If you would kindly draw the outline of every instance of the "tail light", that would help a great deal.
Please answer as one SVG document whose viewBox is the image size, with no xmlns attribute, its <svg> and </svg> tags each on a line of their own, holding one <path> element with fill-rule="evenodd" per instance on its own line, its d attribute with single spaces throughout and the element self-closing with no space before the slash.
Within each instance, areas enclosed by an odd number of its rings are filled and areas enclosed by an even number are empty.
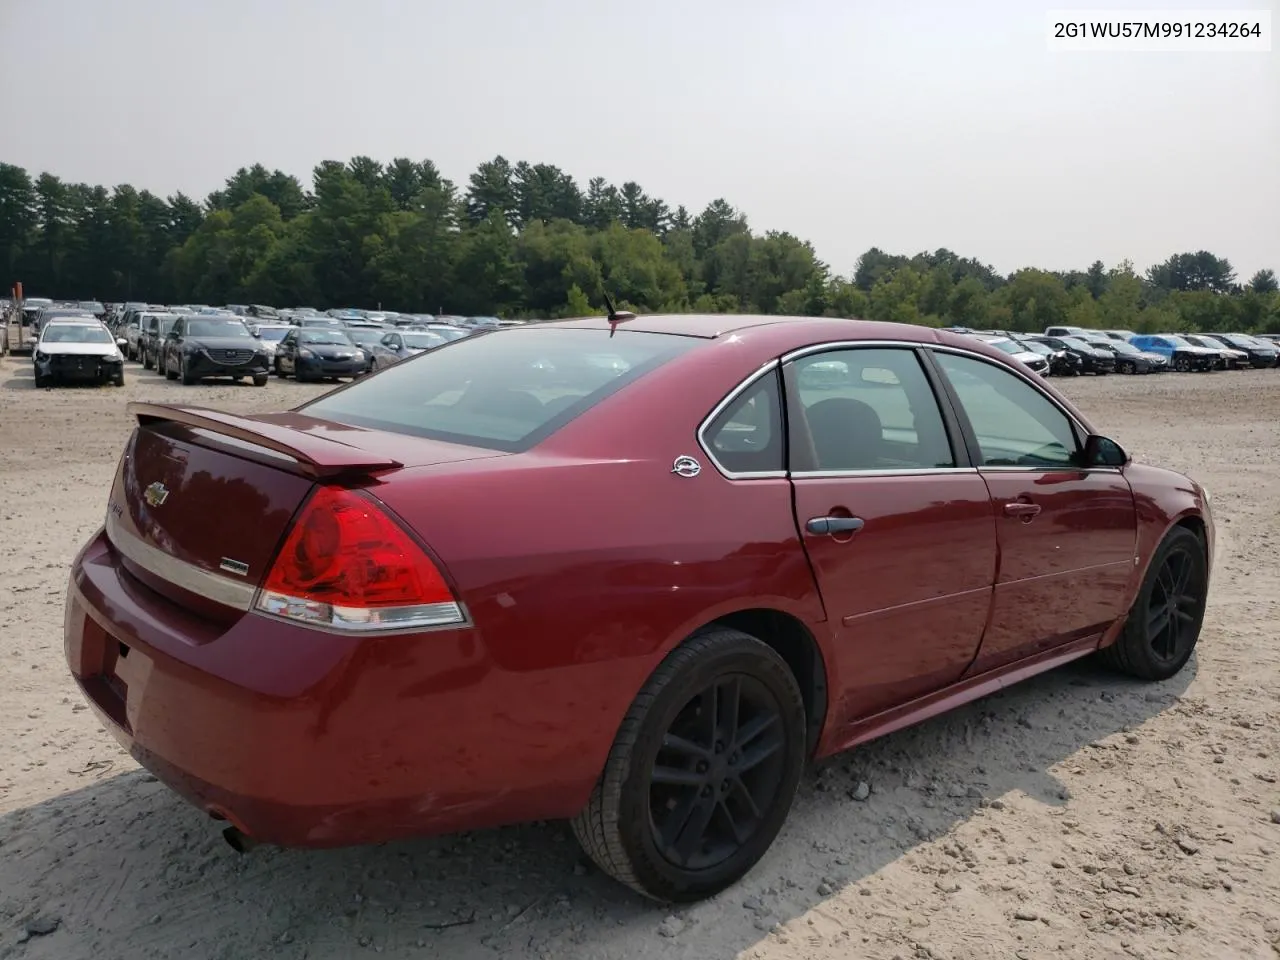
<svg viewBox="0 0 1280 960">
<path fill-rule="evenodd" d="M 413 629 L 466 622 L 464 613 L 435 564 L 398 523 L 362 494 L 342 488 L 321 486 L 310 496 L 290 530 L 254 603 L 257 609 L 279 617 L 341 631 L 370 632 Z"/>
</svg>

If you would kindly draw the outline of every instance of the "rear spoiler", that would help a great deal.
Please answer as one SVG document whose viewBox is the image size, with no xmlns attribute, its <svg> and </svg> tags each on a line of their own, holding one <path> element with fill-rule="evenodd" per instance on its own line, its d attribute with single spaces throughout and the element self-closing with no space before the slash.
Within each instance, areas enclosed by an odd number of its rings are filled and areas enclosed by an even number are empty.
<svg viewBox="0 0 1280 960">
<path fill-rule="evenodd" d="M 145 402 L 129 402 L 126 409 L 143 426 L 162 423 L 174 423 L 199 429 L 281 454 L 296 463 L 298 472 L 316 479 L 325 479 L 353 473 L 367 473 L 403 467 L 399 461 L 369 453 L 338 441 L 277 425 L 202 407 L 184 406 Z"/>
</svg>

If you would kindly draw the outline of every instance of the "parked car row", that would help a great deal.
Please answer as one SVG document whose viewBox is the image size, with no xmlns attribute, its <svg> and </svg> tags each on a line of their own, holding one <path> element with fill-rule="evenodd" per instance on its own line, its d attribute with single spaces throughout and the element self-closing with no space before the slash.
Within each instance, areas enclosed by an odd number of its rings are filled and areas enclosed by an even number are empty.
<svg viewBox="0 0 1280 960">
<path fill-rule="evenodd" d="M 1050 326 L 1041 334 L 951 327 L 950 331 L 974 336 L 1016 357 L 1040 375 L 1123 374 L 1144 374 L 1168 371 L 1195 372 L 1229 369 L 1280 367 L 1280 335 L 1212 334 L 1139 334 L 1125 330 L 1092 330 L 1069 326 Z"/>
<path fill-rule="evenodd" d="M 397 314 L 394 319 L 366 312 L 337 311 L 345 317 L 315 312 L 279 311 L 261 305 L 218 308 L 205 305 L 157 306 L 138 303 L 125 305 L 114 321 L 125 357 L 189 385 L 210 378 L 252 379 L 253 384 L 263 387 L 272 373 L 279 378 L 293 377 L 301 381 L 358 377 L 487 328 L 440 322 L 436 317 L 412 318 Z"/>
</svg>

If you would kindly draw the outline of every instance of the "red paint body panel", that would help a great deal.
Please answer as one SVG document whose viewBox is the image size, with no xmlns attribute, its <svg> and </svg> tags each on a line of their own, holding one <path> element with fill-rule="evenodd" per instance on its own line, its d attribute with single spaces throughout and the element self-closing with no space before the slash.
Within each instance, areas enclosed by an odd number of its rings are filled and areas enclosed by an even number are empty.
<svg viewBox="0 0 1280 960">
<path fill-rule="evenodd" d="M 662 658 L 697 628 L 731 614 L 758 609 L 786 615 L 813 639 L 824 675 L 827 709 L 815 752 L 823 755 L 923 718 L 1112 640 L 1160 538 L 1179 519 L 1203 522 L 1211 557 L 1214 531 L 1200 487 L 1174 473 L 1146 467 L 1034 477 L 972 470 L 916 476 L 728 480 L 713 467 L 695 438 L 701 420 L 748 375 L 795 348 L 848 339 L 955 345 L 1011 365 L 1005 355 L 976 341 L 924 328 L 843 320 L 719 317 L 634 317 L 620 327 L 702 338 L 701 344 L 602 400 L 525 453 L 513 454 L 330 423 L 298 411 L 243 418 L 149 406 L 118 472 L 109 515 L 121 531 L 216 582 L 237 580 L 219 567 L 224 556 L 247 563 L 246 590 L 258 584 L 313 481 L 340 473 L 363 488 L 424 544 L 467 613 L 468 624 L 390 636 L 342 636 L 216 603 L 127 558 L 100 530 L 75 560 L 68 592 L 64 638 L 70 669 L 109 730 L 145 765 L 186 797 L 263 841 L 326 847 L 575 814 L 586 801 L 630 702 Z M 850 542 L 799 534 L 806 519 L 839 507 L 867 521 Z M 1028 495 L 1044 508 L 1029 525 L 1002 515 L 1000 503 Z M 170 489 L 175 511 L 149 507 L 142 491 L 157 480 Z M 672 461 L 686 454 L 703 462 L 696 479 L 671 474 Z M 308 469 L 278 462 L 280 452 L 298 456 Z M 607 332 L 607 321 L 570 324 Z"/>
<path fill-rule="evenodd" d="M 1135 568 L 1136 515 L 1129 484 L 1119 471 L 1066 471 L 1059 469 L 1038 472 L 980 471 L 990 490 L 1001 555 L 990 624 L 969 675 L 979 674 L 1083 636 L 1097 634 L 1128 609 Z M 1016 502 L 1037 505 L 1041 512 L 1031 517 L 1006 516 L 1005 505 Z"/>
<path fill-rule="evenodd" d="M 794 482 L 797 515 L 801 529 L 808 518 L 832 515 L 858 516 L 866 524 L 857 534 L 840 538 L 806 535 L 805 542 L 836 636 L 835 661 L 844 681 L 838 701 L 833 700 L 833 720 L 840 725 L 873 714 L 893 704 L 927 694 L 959 679 L 977 653 L 989 612 L 996 565 L 996 540 L 987 487 L 975 472 L 957 472 L 951 475 L 844 478 L 797 478 Z"/>
</svg>

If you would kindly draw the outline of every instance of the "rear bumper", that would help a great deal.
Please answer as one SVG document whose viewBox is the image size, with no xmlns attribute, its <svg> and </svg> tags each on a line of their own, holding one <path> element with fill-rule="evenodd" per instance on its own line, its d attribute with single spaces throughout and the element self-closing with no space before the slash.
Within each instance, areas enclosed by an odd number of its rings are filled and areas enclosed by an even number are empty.
<svg viewBox="0 0 1280 960">
<path fill-rule="evenodd" d="M 260 841 L 288 846 L 345 846 L 529 820 L 571 817 L 585 800 L 599 768 L 590 757 L 607 750 L 613 731 L 569 737 L 550 735 L 548 717 L 567 688 L 543 674 L 498 670 L 486 654 L 474 628 L 380 638 L 347 638 L 249 614 L 223 624 L 200 618 L 149 590 L 122 568 L 120 559 L 101 530 L 84 548 L 72 568 L 65 611 L 65 652 L 71 672 L 106 728 L 136 760 L 188 801 Z"/>
</svg>

